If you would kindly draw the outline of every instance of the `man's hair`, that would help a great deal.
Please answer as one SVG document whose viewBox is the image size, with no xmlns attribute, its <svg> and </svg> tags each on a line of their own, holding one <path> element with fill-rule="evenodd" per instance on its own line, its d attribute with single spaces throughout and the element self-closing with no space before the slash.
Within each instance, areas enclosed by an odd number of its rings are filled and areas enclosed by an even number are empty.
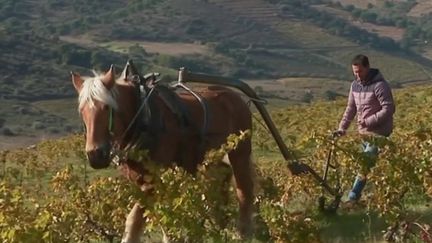
<svg viewBox="0 0 432 243">
<path fill-rule="evenodd" d="M 369 63 L 368 57 L 364 55 L 360 54 L 358 55 L 356 55 L 352 60 L 352 65 L 362 65 L 364 67 L 369 67 L 370 64 Z"/>
</svg>

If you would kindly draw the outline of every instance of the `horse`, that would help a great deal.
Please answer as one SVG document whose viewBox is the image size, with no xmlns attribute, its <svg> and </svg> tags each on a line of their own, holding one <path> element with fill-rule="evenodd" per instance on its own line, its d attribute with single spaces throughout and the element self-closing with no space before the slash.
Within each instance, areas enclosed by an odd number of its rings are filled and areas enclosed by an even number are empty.
<svg viewBox="0 0 432 243">
<path fill-rule="evenodd" d="M 95 169 L 100 169 L 108 167 L 112 161 L 112 150 L 125 150 L 132 144 L 148 150 L 151 161 L 167 166 L 177 164 L 190 173 L 195 173 L 199 164 L 203 161 L 206 152 L 211 149 L 219 148 L 230 134 L 238 134 L 252 128 L 252 118 L 250 109 L 238 93 L 226 87 L 209 85 L 199 90 L 195 93 L 185 92 L 178 93 L 175 99 L 182 114 L 188 114 L 180 116 L 166 101 L 163 96 L 163 92 L 152 92 L 154 87 L 147 85 L 143 91 L 143 87 L 137 84 L 136 77 L 143 77 L 136 73 L 136 69 L 128 62 L 120 77 L 116 79 L 115 70 L 112 64 L 107 72 L 100 74 L 94 73 L 94 77 L 82 77 L 77 73 L 71 72 L 72 83 L 78 94 L 78 109 L 86 129 L 85 149 L 90 166 Z M 239 142 L 237 147 L 225 156 L 229 161 L 234 179 L 239 210 L 237 229 L 241 237 L 250 237 L 253 231 L 252 220 L 254 195 L 253 168 L 251 157 L 251 137 Z M 129 159 L 120 159 L 119 166 L 123 175 L 133 182 L 137 184 L 144 193 L 151 191 L 151 182 L 146 181 L 148 172 L 139 161 L 133 161 Z M 127 216 L 122 242 L 139 242 L 140 235 L 145 221 L 143 217 L 144 210 L 137 202 Z M 140 97 L 144 95 L 145 105 Z M 146 119 L 136 118 L 140 116 Z"/>
</svg>

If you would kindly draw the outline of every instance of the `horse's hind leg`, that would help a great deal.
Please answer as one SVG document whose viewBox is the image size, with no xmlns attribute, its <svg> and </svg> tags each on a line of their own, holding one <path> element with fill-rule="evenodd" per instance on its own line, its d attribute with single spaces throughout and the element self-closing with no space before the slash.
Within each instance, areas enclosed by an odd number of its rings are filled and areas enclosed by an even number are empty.
<svg viewBox="0 0 432 243">
<path fill-rule="evenodd" d="M 140 241 L 140 237 L 141 235 L 144 222 L 143 214 L 144 212 L 143 208 L 137 203 L 136 203 L 130 212 L 127 217 L 125 230 L 123 238 L 121 242 L 124 243 L 139 243 Z"/>
<path fill-rule="evenodd" d="M 242 237 L 250 237 L 253 232 L 252 216 L 253 212 L 254 189 L 253 174 L 253 167 L 251 159 L 251 144 L 250 139 L 241 143 L 236 150 L 230 152 L 228 156 L 232 167 L 236 185 L 236 191 L 239 204 L 239 219 L 238 230 Z"/>
<path fill-rule="evenodd" d="M 222 162 L 218 163 L 213 163 L 207 168 L 206 173 L 210 173 L 209 175 L 217 181 L 216 188 L 213 188 L 213 191 L 220 192 L 216 195 L 221 196 L 216 199 L 219 203 L 216 204 L 214 209 L 216 217 L 215 219 L 218 226 L 225 229 L 230 220 L 229 215 L 226 214 L 224 210 L 226 209 L 229 203 L 230 193 L 230 189 L 232 178 L 233 172 L 232 174 L 232 169 L 229 163 L 229 159 L 227 153 L 224 157 Z"/>
</svg>

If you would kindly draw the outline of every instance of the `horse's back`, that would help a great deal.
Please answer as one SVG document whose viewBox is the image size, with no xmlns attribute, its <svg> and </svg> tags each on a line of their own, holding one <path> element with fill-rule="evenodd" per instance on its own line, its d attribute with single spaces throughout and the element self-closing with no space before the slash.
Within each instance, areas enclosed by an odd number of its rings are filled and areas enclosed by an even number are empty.
<svg viewBox="0 0 432 243">
<path fill-rule="evenodd" d="M 204 117 L 207 116 L 208 120 L 208 133 L 222 133 L 226 135 L 233 133 L 237 133 L 241 130 L 243 131 L 252 128 L 251 113 L 249 108 L 240 95 L 232 89 L 220 86 L 208 86 L 194 89 L 194 90 L 202 99 L 205 104 L 201 104 L 195 96 L 188 92 L 180 92 L 179 95 L 181 99 L 186 105 L 191 114 L 191 118 L 198 126 L 203 125 Z M 207 115 L 204 112 L 204 107 L 205 107 Z"/>
</svg>

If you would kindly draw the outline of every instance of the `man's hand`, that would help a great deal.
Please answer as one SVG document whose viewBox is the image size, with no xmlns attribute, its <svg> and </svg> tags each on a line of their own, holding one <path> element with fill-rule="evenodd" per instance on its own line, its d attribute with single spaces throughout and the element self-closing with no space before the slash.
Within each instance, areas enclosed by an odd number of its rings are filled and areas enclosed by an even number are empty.
<svg viewBox="0 0 432 243">
<path fill-rule="evenodd" d="M 335 137 L 340 137 L 346 135 L 346 131 L 341 129 L 339 129 L 337 130 L 332 132 L 332 136 Z"/>
<path fill-rule="evenodd" d="M 363 119 L 362 118 L 359 122 L 359 125 L 364 127 L 365 125 L 366 127 L 366 121 Z"/>
</svg>

